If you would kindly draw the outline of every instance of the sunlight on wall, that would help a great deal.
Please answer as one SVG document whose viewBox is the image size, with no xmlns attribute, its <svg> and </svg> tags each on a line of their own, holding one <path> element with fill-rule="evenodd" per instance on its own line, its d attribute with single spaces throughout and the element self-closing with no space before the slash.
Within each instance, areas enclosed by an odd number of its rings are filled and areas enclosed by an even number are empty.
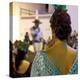
<svg viewBox="0 0 80 80">
<path fill-rule="evenodd" d="M 19 40 L 19 28 L 20 22 L 19 24 L 20 20 L 19 22 L 19 17 L 15 16 L 13 16 L 13 43 L 15 40 Z"/>
</svg>

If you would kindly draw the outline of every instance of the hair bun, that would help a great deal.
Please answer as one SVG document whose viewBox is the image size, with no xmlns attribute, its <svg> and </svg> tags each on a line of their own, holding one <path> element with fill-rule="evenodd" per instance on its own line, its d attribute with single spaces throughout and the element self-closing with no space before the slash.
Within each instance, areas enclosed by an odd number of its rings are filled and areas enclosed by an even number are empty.
<svg viewBox="0 0 80 80">
<path fill-rule="evenodd" d="M 62 11 L 58 13 L 56 18 L 57 20 L 57 24 L 61 25 L 62 24 L 66 25 L 69 24 L 70 26 L 71 22 L 70 17 L 67 13 L 67 12 Z"/>
<path fill-rule="evenodd" d="M 64 11 L 56 11 L 56 9 L 52 16 L 50 20 L 51 26 L 52 31 L 55 32 L 56 36 L 57 37 L 61 40 L 66 40 L 70 34 L 72 30 L 71 27 L 71 20 L 69 14 L 63 10 Z"/>
</svg>

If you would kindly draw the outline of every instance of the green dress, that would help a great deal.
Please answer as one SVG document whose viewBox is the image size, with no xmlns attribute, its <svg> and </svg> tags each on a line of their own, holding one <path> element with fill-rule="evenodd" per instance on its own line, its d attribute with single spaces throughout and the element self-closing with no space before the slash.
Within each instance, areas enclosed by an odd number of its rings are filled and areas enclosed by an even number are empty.
<svg viewBox="0 0 80 80">
<path fill-rule="evenodd" d="M 46 76 L 57 75 L 61 75 L 62 74 L 59 69 L 56 65 L 57 64 L 53 64 L 48 58 L 45 52 L 38 52 L 35 57 L 32 65 L 31 74 L 32 78 L 34 76 Z M 69 72 L 69 74 L 77 74 L 78 72 L 78 63 L 77 59 L 76 59 L 72 66 L 72 67 Z"/>
</svg>

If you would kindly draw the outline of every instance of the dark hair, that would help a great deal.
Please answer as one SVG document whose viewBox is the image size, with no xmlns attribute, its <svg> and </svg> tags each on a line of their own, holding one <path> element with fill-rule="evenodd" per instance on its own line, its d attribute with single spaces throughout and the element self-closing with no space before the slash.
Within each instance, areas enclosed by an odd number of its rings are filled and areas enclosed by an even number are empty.
<svg viewBox="0 0 80 80">
<path fill-rule="evenodd" d="M 55 11 L 51 17 L 50 21 L 51 25 L 52 32 L 55 32 L 56 37 L 60 39 L 61 40 L 67 40 L 69 35 L 70 35 L 71 31 L 72 31 L 71 26 L 71 20 L 69 14 L 65 11 L 56 11 L 55 9 Z"/>
<path fill-rule="evenodd" d="M 16 70 L 18 70 L 19 66 L 20 65 L 22 60 L 25 58 L 25 54 L 27 54 L 25 52 L 19 49 L 18 48 L 18 53 L 16 57 L 15 62 Z"/>
</svg>

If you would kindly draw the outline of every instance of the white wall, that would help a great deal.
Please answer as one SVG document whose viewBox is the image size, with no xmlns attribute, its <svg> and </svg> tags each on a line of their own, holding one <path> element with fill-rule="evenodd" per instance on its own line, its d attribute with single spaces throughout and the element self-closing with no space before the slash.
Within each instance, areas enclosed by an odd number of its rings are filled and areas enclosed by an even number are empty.
<svg viewBox="0 0 80 80">
<path fill-rule="evenodd" d="M 31 40 L 32 38 L 30 35 L 30 30 L 33 25 L 32 21 L 35 19 L 21 19 L 20 24 L 20 39 L 23 40 L 24 38 L 25 33 L 28 32 L 30 37 Z"/>
<path fill-rule="evenodd" d="M 34 10 L 33 11 L 37 9 L 41 10 L 45 10 L 45 4 L 40 4 L 36 3 L 38 4 L 32 3 L 19 3 L 19 7 L 22 8 L 30 10 Z"/>
<path fill-rule="evenodd" d="M 78 6 L 68 6 L 67 9 L 68 7 L 68 12 L 71 18 L 71 24 L 73 32 L 75 29 L 78 33 Z"/>
</svg>

